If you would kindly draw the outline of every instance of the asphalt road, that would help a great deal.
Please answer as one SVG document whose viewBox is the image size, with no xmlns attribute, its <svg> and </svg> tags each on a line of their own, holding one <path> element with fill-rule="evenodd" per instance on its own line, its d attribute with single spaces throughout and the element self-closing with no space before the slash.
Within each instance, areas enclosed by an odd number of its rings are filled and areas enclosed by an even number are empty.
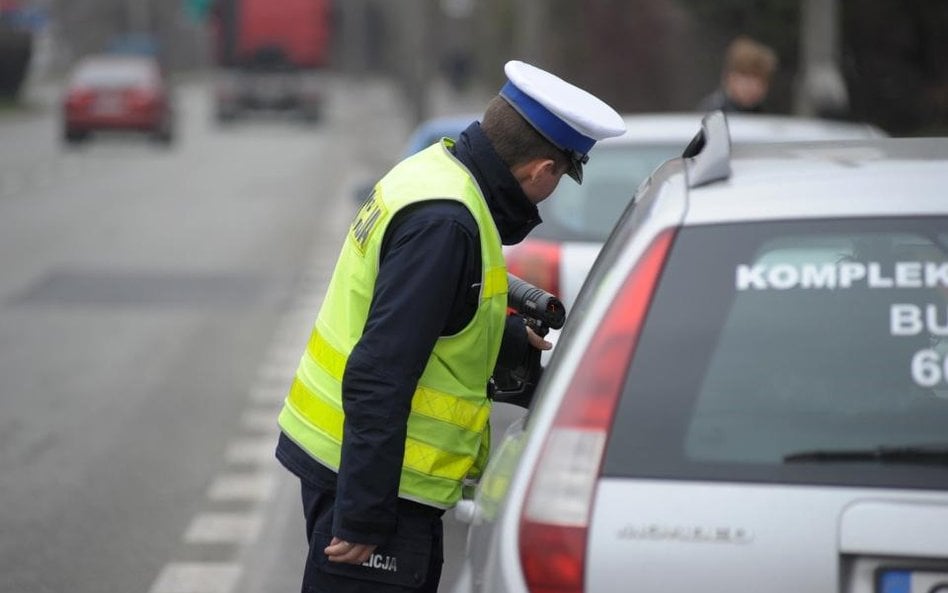
<svg viewBox="0 0 948 593">
<path fill-rule="evenodd" d="M 211 121 L 208 86 L 198 78 L 180 84 L 178 138 L 170 150 L 137 137 L 102 137 L 74 150 L 61 145 L 55 86 L 39 88 L 30 110 L 0 114 L 0 560 L 0 591 L 50 592 L 236 593 L 298 591 L 305 546 L 296 482 L 273 460 L 275 420 L 355 205 L 353 190 L 393 161 L 410 129 L 393 89 L 382 81 L 327 78 L 325 118 L 311 127 L 283 117 L 267 117 L 222 128 Z M 448 517 L 444 590 L 448 590 L 464 545 L 464 527 Z"/>
</svg>

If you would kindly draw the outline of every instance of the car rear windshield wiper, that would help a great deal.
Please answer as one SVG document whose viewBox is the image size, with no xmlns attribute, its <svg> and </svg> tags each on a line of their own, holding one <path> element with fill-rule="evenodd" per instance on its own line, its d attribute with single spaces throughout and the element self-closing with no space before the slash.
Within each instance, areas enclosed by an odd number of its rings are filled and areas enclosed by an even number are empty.
<svg viewBox="0 0 948 593">
<path fill-rule="evenodd" d="M 897 447 L 883 446 L 870 449 L 840 450 L 817 450 L 803 451 L 786 455 L 782 458 L 785 463 L 814 462 L 824 462 L 828 463 L 841 462 L 874 462 L 912 464 L 948 464 L 948 446 L 944 445 L 936 446 L 901 446 Z"/>
</svg>

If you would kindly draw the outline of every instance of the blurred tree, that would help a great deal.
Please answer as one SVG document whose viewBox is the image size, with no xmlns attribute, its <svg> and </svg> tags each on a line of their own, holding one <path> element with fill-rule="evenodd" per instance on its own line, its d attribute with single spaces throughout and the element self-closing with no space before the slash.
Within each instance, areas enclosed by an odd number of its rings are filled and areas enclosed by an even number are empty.
<svg viewBox="0 0 948 593">
<path fill-rule="evenodd" d="M 185 14 L 192 22 L 199 23 L 204 23 L 210 11 L 213 0 L 183 0 L 183 10 Z"/>
<path fill-rule="evenodd" d="M 802 57 L 800 33 L 801 0 L 678 0 L 676 4 L 685 14 L 677 14 L 660 0 L 585 0 L 582 4 L 551 0 L 559 27 L 587 26 L 588 41 L 579 53 L 572 44 L 562 44 L 557 59 L 566 64 L 579 60 L 579 72 L 606 80 L 612 73 L 613 101 L 624 108 L 692 106 L 697 100 L 694 81 L 703 81 L 705 92 L 717 84 L 725 46 L 735 35 L 746 34 L 773 47 L 781 60 L 766 106 L 770 112 L 793 113 L 793 99 Z M 948 15 L 948 0 L 840 0 L 841 64 L 850 99 L 849 118 L 870 121 L 896 135 L 948 134 Z M 559 39 L 575 35 L 566 28 L 556 32 Z M 650 96 L 634 86 L 647 84 Z M 669 46 L 669 35 L 686 31 L 672 39 Z"/>
<path fill-rule="evenodd" d="M 0 10 L 0 99 L 7 100 L 16 99 L 20 91 L 26 76 L 33 49 L 32 33 L 27 30 L 11 25 L 12 19 L 8 20 L 13 10 Z"/>
<path fill-rule="evenodd" d="M 687 13 L 673 0 L 586 0 L 580 3 L 570 3 L 566 0 L 556 0 L 561 4 L 556 11 L 566 10 L 566 4 L 573 4 L 576 14 L 573 20 L 560 23 L 567 28 L 556 32 L 563 37 L 581 37 L 583 51 L 576 51 L 575 45 L 561 44 L 560 56 L 578 76 L 581 81 L 622 111 L 665 111 L 690 109 L 703 89 L 695 84 L 693 66 L 697 45 Z"/>
<path fill-rule="evenodd" d="M 894 135 L 948 134 L 948 3 L 944 0 L 877 0 L 871 3 L 857 0 L 842 0 L 843 54 L 844 75 L 850 90 L 852 114 L 854 118 L 872 121 Z"/>
<path fill-rule="evenodd" d="M 503 81 L 503 64 L 510 59 L 526 59 L 592 90 L 622 111 L 651 111 L 690 110 L 719 83 L 725 50 L 731 39 L 743 33 L 774 48 L 781 60 L 764 107 L 768 112 L 795 113 L 796 89 L 805 54 L 801 37 L 802 0 L 494 0 L 472 1 L 472 14 L 448 27 L 443 20 L 433 19 L 438 34 L 429 39 L 436 63 L 442 63 L 444 52 L 460 46 L 472 52 L 465 71 L 477 87 L 492 93 Z M 948 0 L 839 0 L 839 53 L 834 42 L 833 55 L 839 54 L 851 110 L 845 117 L 868 120 L 893 133 L 947 133 L 948 122 Z M 368 6 L 384 7 L 384 29 L 390 36 L 370 35 L 388 50 L 380 53 L 383 69 L 395 76 L 405 76 L 405 61 L 415 59 L 418 26 L 408 3 L 385 0 L 363 0 Z M 443 5 L 446 0 L 428 0 Z M 468 28 L 459 34 L 457 26 Z"/>
<path fill-rule="evenodd" d="M 478 42 L 475 46 L 478 70 L 488 88 L 494 88 L 503 81 L 502 65 L 508 59 L 522 59 L 551 70 L 568 80 L 591 89 L 621 111 L 687 109 L 704 88 L 693 80 L 688 65 L 692 61 L 689 22 L 674 0 L 486 0 L 478 4 Z"/>
<path fill-rule="evenodd" d="M 476 42 L 473 46 L 475 67 L 475 72 L 485 88 L 498 89 L 503 80 L 503 64 L 508 60 L 518 57 L 513 49 L 515 30 L 515 0 L 482 0 L 476 4 Z"/>
<path fill-rule="evenodd" d="M 168 1 L 164 0 L 47 0 L 54 34 L 56 60 L 54 66 L 58 71 L 67 68 L 77 59 L 86 54 L 105 50 L 116 38 L 131 34 L 147 34 L 153 36 L 156 42 L 165 49 L 168 66 L 175 69 L 202 65 L 206 62 L 205 31 L 201 25 L 186 18 L 186 7 L 185 0 Z"/>
<path fill-rule="evenodd" d="M 834 118 L 846 118 L 849 113 L 849 92 L 841 71 L 840 60 L 839 0 L 801 0 L 801 19 L 799 37 L 800 64 L 794 90 L 795 95 L 794 112 L 804 116 Z"/>
<path fill-rule="evenodd" d="M 568 80 L 589 88 L 622 111 L 692 110 L 701 97 L 717 85 L 724 48 L 735 21 L 730 11 L 720 15 L 714 11 L 718 4 L 700 0 L 547 0 L 486 0 L 478 4 L 480 27 L 476 43 L 478 72 L 487 78 L 488 89 L 502 81 L 502 63 L 511 58 L 526 59 L 556 72 Z M 787 17 L 779 11 L 770 18 L 774 30 L 786 28 Z M 745 0 L 724 1 L 725 7 L 750 11 Z M 696 13 L 689 8 L 692 3 L 706 12 Z M 796 0 L 785 0 L 782 4 L 795 5 Z M 738 19 L 738 23 L 749 21 L 748 17 Z M 717 20 L 707 18 L 712 13 Z"/>
<path fill-rule="evenodd" d="M 703 66 L 711 71 L 693 74 L 697 76 L 710 76 L 709 87 L 703 92 L 708 92 L 719 82 L 726 45 L 736 36 L 744 34 L 773 48 L 779 58 L 779 65 L 765 105 L 767 112 L 788 113 L 792 111 L 793 87 L 799 65 L 799 24 L 801 16 L 801 0 L 716 0 L 712 3 L 705 0 L 679 0 L 697 27 L 697 36 L 702 48 L 694 55 L 699 58 L 704 54 Z"/>
</svg>

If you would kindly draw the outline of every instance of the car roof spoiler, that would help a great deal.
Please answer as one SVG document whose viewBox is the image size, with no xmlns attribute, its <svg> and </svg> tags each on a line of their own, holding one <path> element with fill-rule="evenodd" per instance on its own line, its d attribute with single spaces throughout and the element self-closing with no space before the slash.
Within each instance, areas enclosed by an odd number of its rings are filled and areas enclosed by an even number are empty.
<svg viewBox="0 0 948 593">
<path fill-rule="evenodd" d="M 727 119 L 723 111 L 718 110 L 708 113 L 702 120 L 701 129 L 684 150 L 682 157 L 684 159 L 688 186 L 692 188 L 728 178 L 731 172 L 730 166 L 731 146 L 730 135 L 727 123 Z"/>
</svg>

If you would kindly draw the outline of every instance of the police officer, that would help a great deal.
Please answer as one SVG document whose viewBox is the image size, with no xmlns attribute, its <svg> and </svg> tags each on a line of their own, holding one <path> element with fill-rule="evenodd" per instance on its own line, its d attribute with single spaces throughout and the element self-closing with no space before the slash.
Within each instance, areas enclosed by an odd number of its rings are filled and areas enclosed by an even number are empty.
<svg viewBox="0 0 948 593">
<path fill-rule="evenodd" d="M 487 383 L 497 363 L 519 361 L 525 348 L 552 347 L 506 312 L 507 279 L 501 246 L 519 243 L 540 221 L 537 204 L 551 195 L 564 173 L 581 183 L 584 163 L 596 141 L 625 132 L 622 118 L 601 100 L 547 72 L 523 62 L 511 61 L 505 65 L 506 83 L 488 105 L 481 122 L 473 122 L 454 142 L 447 138 L 399 163 L 380 180 L 352 223 L 279 420 L 281 432 L 275 456 L 300 479 L 309 550 L 301 587 L 304 592 L 437 591 L 443 558 L 441 515 L 459 500 L 463 480 L 478 477 L 488 457 L 490 404 Z"/>
</svg>

